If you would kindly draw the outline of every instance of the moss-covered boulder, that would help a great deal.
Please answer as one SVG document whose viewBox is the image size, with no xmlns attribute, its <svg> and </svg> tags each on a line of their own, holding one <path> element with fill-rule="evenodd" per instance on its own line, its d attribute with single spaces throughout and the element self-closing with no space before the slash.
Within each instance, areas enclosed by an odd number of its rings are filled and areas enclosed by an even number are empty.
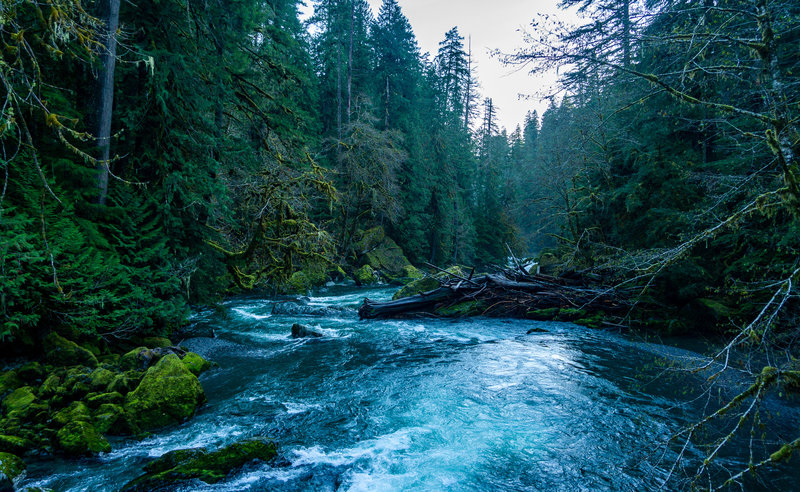
<svg viewBox="0 0 800 492">
<path fill-rule="evenodd" d="M 364 286 L 373 285 L 380 282 L 380 277 L 373 267 L 369 265 L 364 265 L 353 272 L 353 278 L 358 286 Z"/>
<path fill-rule="evenodd" d="M 184 365 L 191 372 L 196 376 L 198 376 L 202 373 L 211 368 L 211 363 L 198 354 L 191 352 L 187 352 L 185 356 L 181 360 Z"/>
<path fill-rule="evenodd" d="M 77 401 L 70 403 L 70 405 L 54 414 L 52 420 L 57 424 L 63 426 L 71 422 L 80 421 L 91 422 L 91 413 L 87 405 L 81 401 Z"/>
<path fill-rule="evenodd" d="M 86 402 L 90 408 L 98 408 L 102 405 L 107 404 L 120 404 L 124 403 L 125 397 L 121 393 L 115 392 L 107 392 L 109 393 L 104 393 L 88 396 L 87 395 Z"/>
<path fill-rule="evenodd" d="M 161 359 L 157 364 L 148 369 L 138 387 L 127 395 L 125 402 L 125 409 L 133 418 L 135 423 L 141 430 L 146 431 L 181 422 L 192 416 L 198 406 L 205 402 L 206 398 L 202 387 L 196 376 L 192 374 L 175 354 L 169 354 Z"/>
<path fill-rule="evenodd" d="M 90 351 L 69 340 L 68 340 L 53 332 L 45 337 L 44 342 L 44 349 L 47 361 L 52 364 L 64 366 L 81 365 L 91 367 L 96 367 L 98 362 L 94 354 Z"/>
<path fill-rule="evenodd" d="M 90 380 L 90 388 L 95 391 L 105 391 L 115 378 L 117 374 L 105 368 L 98 368 L 89 376 Z"/>
<path fill-rule="evenodd" d="M 16 370 L 11 370 L 0 373 L 0 398 L 2 398 L 7 394 L 20 387 L 24 384 L 17 374 Z"/>
<path fill-rule="evenodd" d="M 119 436 L 124 435 L 130 435 L 136 433 L 135 429 L 128 414 L 126 413 L 121 405 L 108 403 L 101 405 L 97 410 L 92 421 L 95 428 L 99 433 Z"/>
<path fill-rule="evenodd" d="M 254 460 L 269 461 L 277 455 L 277 447 L 273 440 L 262 438 L 254 438 L 238 442 L 213 452 L 207 452 L 201 449 L 194 449 L 176 450 L 166 454 L 145 466 L 146 474 L 130 482 L 123 487 L 122 491 L 145 491 L 173 489 L 180 486 L 182 482 L 190 480 L 200 480 L 207 483 L 215 483 L 223 479 L 233 471 Z"/>
<path fill-rule="evenodd" d="M 27 383 L 39 383 L 45 377 L 45 370 L 39 362 L 31 361 L 33 362 L 29 362 L 17 369 L 17 374 L 20 379 Z"/>
<path fill-rule="evenodd" d="M 15 390 L 2 400 L 2 407 L 7 414 L 11 414 L 13 412 L 23 412 L 32 404 L 36 401 L 36 396 L 33 390 L 30 386 L 25 386 Z"/>
<path fill-rule="evenodd" d="M 102 452 L 109 452 L 111 448 L 110 444 L 102 437 L 91 423 L 83 421 L 73 421 L 65 425 L 57 434 L 57 441 L 59 448 L 69 455 L 74 456 L 93 455 Z"/>
<path fill-rule="evenodd" d="M 123 355 L 119 362 L 120 368 L 124 371 L 137 370 L 141 371 L 146 369 L 151 365 L 156 362 L 157 357 L 153 350 L 143 346 L 141 346 L 130 351 Z"/>
<path fill-rule="evenodd" d="M 445 272 L 440 272 L 433 276 L 422 277 L 407 284 L 392 296 L 394 300 L 407 297 L 436 289 L 440 286 L 440 282 L 445 281 L 451 277 Z M 453 266 L 445 270 L 448 273 L 463 277 L 468 275 L 461 266 Z"/>
<path fill-rule="evenodd" d="M 40 398 L 49 398 L 56 394 L 60 385 L 62 381 L 61 377 L 55 374 L 51 374 L 51 375 L 47 377 L 39 388 L 39 391 L 38 391 Z"/>
<path fill-rule="evenodd" d="M 146 337 L 142 339 L 142 345 L 149 347 L 156 348 L 162 348 L 171 347 L 173 344 L 168 338 L 164 337 Z"/>
<path fill-rule="evenodd" d="M 22 455 L 29 451 L 31 446 L 31 442 L 21 437 L 5 435 L 0 435 L 0 452 L 10 453 L 18 455 Z"/>
<path fill-rule="evenodd" d="M 392 281 L 398 279 L 408 278 L 411 265 L 401 248 L 389 237 L 385 233 L 382 227 L 376 227 L 360 233 L 353 246 L 355 254 L 359 257 L 359 264 L 366 265 L 379 272 L 388 280 Z"/>
<path fill-rule="evenodd" d="M 0 452 L 0 491 L 14 491 L 13 482 L 22 475 L 26 467 L 24 461 L 16 455 L 4 452 Z"/>
</svg>

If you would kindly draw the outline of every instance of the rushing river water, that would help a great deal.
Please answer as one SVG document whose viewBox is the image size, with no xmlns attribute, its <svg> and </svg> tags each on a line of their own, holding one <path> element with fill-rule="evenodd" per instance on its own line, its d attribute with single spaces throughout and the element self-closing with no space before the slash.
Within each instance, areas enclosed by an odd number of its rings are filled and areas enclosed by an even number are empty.
<svg viewBox="0 0 800 492">
<path fill-rule="evenodd" d="M 220 365 L 200 377 L 210 402 L 192 420 L 141 441 L 117 440 L 111 453 L 93 459 L 31 463 L 24 486 L 50 487 L 56 490 L 115 490 L 140 474 L 143 463 L 170 450 L 191 447 L 214 448 L 250 436 L 272 436 L 280 442 L 281 456 L 277 465 L 250 465 L 217 485 L 191 484 L 186 490 L 565 490 L 658 490 L 674 464 L 677 448 L 664 446 L 665 439 L 701 415 L 702 405 L 688 389 L 698 384 L 689 374 L 664 377 L 659 355 L 674 361 L 694 354 L 660 345 L 633 342 L 623 336 L 562 323 L 487 319 L 447 320 L 359 321 L 355 310 L 365 296 L 388 300 L 393 289 L 361 290 L 333 287 L 303 301 L 313 308 L 332 307 L 326 316 L 272 315 L 276 300 L 246 297 L 228 300 L 221 309 L 196 314 L 192 322 L 215 329 L 217 337 L 188 339 L 183 344 Z M 323 331 L 324 339 L 291 339 L 290 326 L 299 321 Z M 683 488 L 686 471 L 677 466 L 666 489 Z M 735 469 L 748 459 L 743 455 L 723 456 L 720 461 Z M 690 445 L 685 465 L 696 465 L 700 453 Z M 785 488 L 767 481 L 765 488 Z M 547 332 L 526 333 L 533 327 Z"/>
</svg>

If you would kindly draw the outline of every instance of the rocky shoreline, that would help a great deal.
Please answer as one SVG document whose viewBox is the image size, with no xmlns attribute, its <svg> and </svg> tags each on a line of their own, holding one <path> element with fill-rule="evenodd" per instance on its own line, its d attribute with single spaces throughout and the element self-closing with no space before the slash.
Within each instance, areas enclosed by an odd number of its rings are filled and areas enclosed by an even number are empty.
<svg viewBox="0 0 800 492">
<path fill-rule="evenodd" d="M 197 376 L 212 367 L 212 363 L 197 354 L 175 346 L 166 338 L 144 338 L 146 344 L 123 353 L 113 353 L 107 348 L 103 351 L 91 344 L 80 345 L 53 332 L 43 339 L 43 357 L 41 361 L 30 361 L 16 368 L 0 372 L 0 394 L 2 413 L 0 420 L 0 492 L 13 491 L 25 474 L 25 459 L 61 455 L 74 458 L 95 456 L 112 450 L 108 437 L 143 438 L 162 428 L 183 422 L 193 416 L 207 399 Z M 232 470 L 254 459 L 268 460 L 276 455 L 276 445 L 267 439 L 234 444 L 214 452 L 192 450 L 170 455 L 171 467 L 165 468 L 164 459 L 144 470 L 148 472 L 127 486 L 125 490 L 157 490 L 166 484 L 195 479 L 210 483 L 221 479 Z"/>
</svg>

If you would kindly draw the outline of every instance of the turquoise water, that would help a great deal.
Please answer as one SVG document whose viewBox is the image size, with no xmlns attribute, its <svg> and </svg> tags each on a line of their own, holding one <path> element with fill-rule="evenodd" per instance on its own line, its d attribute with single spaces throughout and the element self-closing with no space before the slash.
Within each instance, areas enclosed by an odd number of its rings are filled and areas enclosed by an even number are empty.
<svg viewBox="0 0 800 492">
<path fill-rule="evenodd" d="M 273 436 L 281 443 L 281 457 L 274 465 L 251 465 L 214 486 L 193 482 L 185 490 L 366 490 L 658 490 L 673 467 L 677 447 L 664 445 L 671 435 L 699 417 L 705 402 L 689 389 L 699 382 L 683 372 L 665 376 L 658 357 L 666 353 L 671 361 L 691 361 L 697 354 L 654 344 L 634 342 L 623 336 L 563 323 L 485 319 L 445 320 L 359 321 L 355 310 L 365 296 L 388 300 L 394 290 L 332 287 L 300 302 L 317 309 L 332 308 L 324 315 L 271 315 L 277 300 L 241 296 L 227 302 L 219 309 L 194 314 L 195 326 L 213 328 L 218 337 L 188 339 L 182 343 L 220 365 L 200 377 L 210 402 L 190 421 L 142 441 L 120 440 L 113 442 L 114 451 L 101 457 L 76 461 L 60 460 L 31 464 L 25 484 L 64 490 L 115 490 L 137 476 L 146 461 L 174 449 L 199 446 L 216 447 L 253 435 Z M 289 334 L 293 322 L 305 323 L 325 333 L 321 339 L 292 339 Z M 683 489 L 688 471 L 678 465 L 664 489 Z M 725 454 L 720 462 L 735 469 L 748 458 Z M 691 445 L 683 466 L 696 466 L 700 455 Z M 548 332 L 526 334 L 534 326 Z"/>
</svg>

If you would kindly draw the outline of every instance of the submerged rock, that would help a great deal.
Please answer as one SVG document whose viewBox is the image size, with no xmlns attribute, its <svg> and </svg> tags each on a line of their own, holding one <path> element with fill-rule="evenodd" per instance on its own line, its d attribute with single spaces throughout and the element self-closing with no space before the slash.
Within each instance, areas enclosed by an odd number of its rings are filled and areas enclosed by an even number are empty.
<svg viewBox="0 0 800 492">
<path fill-rule="evenodd" d="M 148 369 L 138 387 L 126 396 L 125 409 L 132 417 L 135 423 L 141 430 L 146 431 L 181 422 L 192 416 L 197 408 L 207 400 L 202 387 L 196 376 L 191 372 L 175 354 L 168 354 L 153 366 Z"/>
<path fill-rule="evenodd" d="M 291 326 L 292 338 L 303 338 L 310 337 L 314 338 L 319 337 L 323 337 L 322 333 L 313 329 L 313 328 L 297 323 L 296 323 Z"/>
<path fill-rule="evenodd" d="M 233 471 L 254 460 L 269 461 L 277 455 L 277 447 L 273 440 L 262 438 L 252 438 L 235 443 L 213 452 L 208 452 L 203 449 L 186 449 L 171 451 L 143 467 L 146 473 L 125 485 L 122 491 L 138 491 L 171 490 L 180 486 L 184 482 L 190 480 L 200 480 L 206 483 L 216 483 L 223 479 Z"/>
<path fill-rule="evenodd" d="M 53 331 L 44 340 L 44 347 L 47 361 L 55 365 L 67 366 L 76 365 L 81 365 L 91 367 L 96 367 L 98 363 L 97 359 L 93 353 L 73 342 L 62 337 Z"/>
</svg>

